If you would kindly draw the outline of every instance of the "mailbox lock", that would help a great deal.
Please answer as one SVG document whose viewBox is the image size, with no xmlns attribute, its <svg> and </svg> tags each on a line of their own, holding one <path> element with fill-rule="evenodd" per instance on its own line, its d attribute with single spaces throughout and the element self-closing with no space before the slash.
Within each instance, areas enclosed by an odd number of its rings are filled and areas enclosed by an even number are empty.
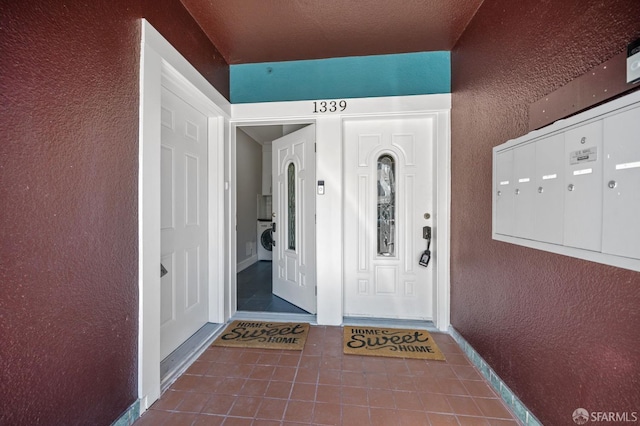
<svg viewBox="0 0 640 426">
<path fill-rule="evenodd" d="M 543 187 L 541 186 L 539 187 L 538 188 L 538 193 L 542 194 L 543 192 Z"/>
<path fill-rule="evenodd" d="M 575 187 L 574 184 L 569 184 L 568 186 L 568 190 L 571 191 L 573 191 Z"/>
<path fill-rule="evenodd" d="M 617 187 L 617 182 L 614 180 L 612 180 L 608 182 L 608 187 L 611 189 L 613 189 Z"/>
<path fill-rule="evenodd" d="M 497 195 L 500 196 L 502 195 L 502 191 L 497 191 Z"/>
<path fill-rule="evenodd" d="M 516 195 L 519 195 L 520 194 L 520 190 L 518 189 L 516 189 L 515 192 Z"/>
</svg>

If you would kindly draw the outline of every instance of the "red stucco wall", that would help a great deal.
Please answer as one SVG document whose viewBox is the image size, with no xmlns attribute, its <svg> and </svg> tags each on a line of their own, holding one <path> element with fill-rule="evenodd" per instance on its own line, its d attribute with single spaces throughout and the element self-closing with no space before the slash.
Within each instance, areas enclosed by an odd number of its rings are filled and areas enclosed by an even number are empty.
<svg viewBox="0 0 640 426">
<path fill-rule="evenodd" d="M 491 240 L 491 147 L 528 132 L 528 108 L 530 104 L 625 49 L 627 43 L 640 36 L 640 3 L 636 0 L 545 0 L 486 0 L 452 51 L 452 83 L 453 99 L 452 122 L 452 324 L 472 345 L 544 424 L 555 425 L 572 424 L 571 413 L 580 406 L 590 411 L 640 411 L 640 273 L 615 268 Z"/>
<path fill-rule="evenodd" d="M 138 281 L 137 196 L 140 17 L 144 16 L 198 67 L 219 90 L 228 97 L 228 66 L 177 0 L 45 1 L 2 1 L 0 28 L 0 238 L 0 425 L 109 425 L 137 398 Z"/>
</svg>

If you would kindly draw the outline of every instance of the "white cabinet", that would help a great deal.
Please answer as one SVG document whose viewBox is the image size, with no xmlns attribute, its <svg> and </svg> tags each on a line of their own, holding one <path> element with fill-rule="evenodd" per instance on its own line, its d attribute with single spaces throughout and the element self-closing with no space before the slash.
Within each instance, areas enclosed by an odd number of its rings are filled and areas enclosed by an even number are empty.
<svg viewBox="0 0 640 426">
<path fill-rule="evenodd" d="M 640 271 L 640 92 L 636 92 L 512 140 L 494 148 L 493 205 L 493 239 L 634 270 Z"/>
<path fill-rule="evenodd" d="M 603 119 L 605 145 L 603 199 L 603 230 L 602 251 L 606 253 L 633 258 L 640 258 L 640 108 L 635 108 L 631 110 Z"/>
</svg>

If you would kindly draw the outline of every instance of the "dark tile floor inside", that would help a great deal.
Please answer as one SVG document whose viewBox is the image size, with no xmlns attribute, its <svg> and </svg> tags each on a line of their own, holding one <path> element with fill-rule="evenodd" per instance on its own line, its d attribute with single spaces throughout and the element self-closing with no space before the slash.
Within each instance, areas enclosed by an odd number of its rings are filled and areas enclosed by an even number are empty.
<svg viewBox="0 0 640 426">
<path fill-rule="evenodd" d="M 309 313 L 288 302 L 272 294 L 272 262 L 268 261 L 259 261 L 238 273 L 237 278 L 237 309 L 240 311 L 253 311 L 268 312 L 308 314 Z"/>
<path fill-rule="evenodd" d="M 135 426 L 184 425 L 379 425 L 383 426 L 404 425 L 414 426 L 433 425 L 518 425 L 513 416 L 488 384 L 471 364 L 452 338 L 446 334 L 432 333 L 434 339 L 446 357 L 447 361 L 433 361 L 348 355 L 342 353 L 343 331 L 341 327 L 312 326 L 304 349 L 300 351 L 209 347 L 200 357 L 135 424 Z"/>
</svg>

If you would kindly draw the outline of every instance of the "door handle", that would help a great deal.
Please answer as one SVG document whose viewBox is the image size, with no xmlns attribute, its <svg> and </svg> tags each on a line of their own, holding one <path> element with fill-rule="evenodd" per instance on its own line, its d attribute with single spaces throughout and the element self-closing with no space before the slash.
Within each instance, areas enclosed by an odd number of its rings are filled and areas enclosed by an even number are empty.
<svg viewBox="0 0 640 426">
<path fill-rule="evenodd" d="M 164 267 L 162 263 L 161 264 L 161 269 L 160 274 L 161 278 L 165 276 L 168 272 L 168 270 Z"/>
<path fill-rule="evenodd" d="M 276 230 L 276 224 L 274 221 L 272 224 L 272 243 L 274 247 L 276 246 L 276 242 L 274 234 Z"/>
</svg>

